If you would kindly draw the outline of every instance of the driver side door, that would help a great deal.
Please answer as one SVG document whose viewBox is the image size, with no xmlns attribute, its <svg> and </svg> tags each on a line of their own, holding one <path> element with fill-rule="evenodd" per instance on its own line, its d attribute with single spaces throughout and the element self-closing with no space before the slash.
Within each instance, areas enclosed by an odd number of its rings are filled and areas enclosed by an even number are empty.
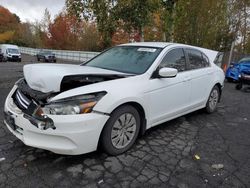
<svg viewBox="0 0 250 188">
<path fill-rule="evenodd" d="M 165 56 L 159 66 L 158 70 L 163 67 L 176 68 L 178 72 L 175 78 L 151 78 L 149 81 L 148 89 L 146 93 L 149 104 L 149 112 L 148 123 L 150 127 L 154 126 L 158 124 L 174 118 L 178 116 L 188 110 L 191 90 L 190 78 L 190 74 L 187 70 L 187 66 L 185 54 L 183 48 L 176 48 L 169 51 Z"/>
</svg>

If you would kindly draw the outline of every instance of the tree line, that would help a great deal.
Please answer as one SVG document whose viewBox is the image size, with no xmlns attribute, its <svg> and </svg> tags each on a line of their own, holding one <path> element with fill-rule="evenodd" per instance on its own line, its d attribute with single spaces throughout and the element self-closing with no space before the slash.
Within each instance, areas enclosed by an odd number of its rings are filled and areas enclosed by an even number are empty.
<svg viewBox="0 0 250 188">
<path fill-rule="evenodd" d="M 117 44 L 138 41 L 168 41 L 188 44 L 212 49 L 222 51 L 229 51 L 233 42 L 236 46 L 236 49 L 241 53 L 250 53 L 250 0 L 180 0 L 66 0 L 65 5 L 66 8 L 53 19 L 51 17 L 49 11 L 45 8 L 43 20 L 32 23 L 27 22 L 22 23 L 17 15 L 10 12 L 5 8 L 0 6 L 0 43 L 14 43 L 19 45 L 40 48 L 99 51 Z"/>
</svg>

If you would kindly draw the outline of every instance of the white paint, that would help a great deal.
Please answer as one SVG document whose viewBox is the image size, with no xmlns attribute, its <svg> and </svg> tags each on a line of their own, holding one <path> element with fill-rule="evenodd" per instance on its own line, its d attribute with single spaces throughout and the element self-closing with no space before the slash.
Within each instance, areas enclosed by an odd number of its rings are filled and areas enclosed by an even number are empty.
<svg viewBox="0 0 250 188">
<path fill-rule="evenodd" d="M 102 91 L 108 92 L 96 105 L 92 113 L 80 115 L 47 115 L 55 122 L 56 130 L 49 129 L 45 130 L 38 129 L 29 122 L 13 105 L 11 96 L 16 91 L 16 85 L 12 90 L 8 96 L 3 110 L 13 112 L 16 124 L 23 129 L 22 135 L 8 127 L 10 131 L 27 145 L 52 151 L 56 153 L 72 155 L 86 153 L 96 150 L 102 129 L 109 118 L 109 114 L 120 105 L 129 102 L 135 102 L 141 105 L 144 110 L 147 121 L 146 129 L 167 121 L 205 107 L 207 101 L 211 90 L 218 83 L 223 86 L 224 82 L 224 74 L 222 70 L 211 62 L 209 67 L 181 72 L 177 73 L 176 77 L 170 78 L 152 78 L 152 74 L 158 67 L 164 56 L 173 48 L 185 48 L 187 45 L 164 43 L 138 43 L 125 45 L 138 45 L 143 47 L 148 46 L 155 48 L 159 47 L 164 48 L 148 70 L 143 74 L 89 85 L 69 90 L 61 93 L 50 100 L 54 101 L 68 97 Z M 82 67 L 74 65 L 40 64 L 38 65 L 29 65 L 24 67 L 24 72 L 25 78 L 30 86 L 34 89 L 46 92 L 49 91 L 59 91 L 59 87 L 62 77 L 66 75 L 79 74 L 112 74 L 117 72 L 88 67 Z M 215 58 L 208 50 L 204 49 L 202 51 L 211 59 Z"/>
</svg>

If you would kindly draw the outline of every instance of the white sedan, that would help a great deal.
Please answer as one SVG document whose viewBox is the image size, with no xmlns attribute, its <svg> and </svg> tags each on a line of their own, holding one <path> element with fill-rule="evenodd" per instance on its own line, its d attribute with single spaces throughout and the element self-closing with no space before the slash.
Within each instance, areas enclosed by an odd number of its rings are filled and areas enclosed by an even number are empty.
<svg viewBox="0 0 250 188">
<path fill-rule="evenodd" d="M 171 43 L 153 43 L 135 43 L 116 46 L 104 52 L 85 63 L 80 65 L 50 64 L 33 64 L 24 66 L 24 78 L 17 82 L 7 97 L 4 110 L 5 124 L 13 134 L 27 145 L 52 151 L 56 153 L 74 155 L 86 153 L 96 150 L 100 145 L 109 155 L 118 155 L 131 148 L 139 135 L 144 133 L 149 128 L 199 109 L 204 109 L 209 113 L 214 112 L 220 99 L 224 80 L 224 72 L 212 62 L 215 57 L 213 51 L 201 48 L 186 45 Z"/>
</svg>

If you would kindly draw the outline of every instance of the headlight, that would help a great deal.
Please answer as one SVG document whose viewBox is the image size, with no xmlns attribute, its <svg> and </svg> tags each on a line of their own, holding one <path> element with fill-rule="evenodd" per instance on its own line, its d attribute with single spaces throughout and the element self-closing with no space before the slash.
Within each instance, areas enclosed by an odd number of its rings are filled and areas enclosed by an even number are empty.
<svg viewBox="0 0 250 188">
<path fill-rule="evenodd" d="M 106 92 L 99 92 L 95 93 L 84 95 L 67 98 L 53 102 L 41 108 L 37 109 L 36 114 L 37 115 L 47 114 L 48 115 L 68 115 L 83 114 L 92 112 L 92 111 L 94 107 L 101 98 L 105 95 L 106 95 Z"/>
</svg>

